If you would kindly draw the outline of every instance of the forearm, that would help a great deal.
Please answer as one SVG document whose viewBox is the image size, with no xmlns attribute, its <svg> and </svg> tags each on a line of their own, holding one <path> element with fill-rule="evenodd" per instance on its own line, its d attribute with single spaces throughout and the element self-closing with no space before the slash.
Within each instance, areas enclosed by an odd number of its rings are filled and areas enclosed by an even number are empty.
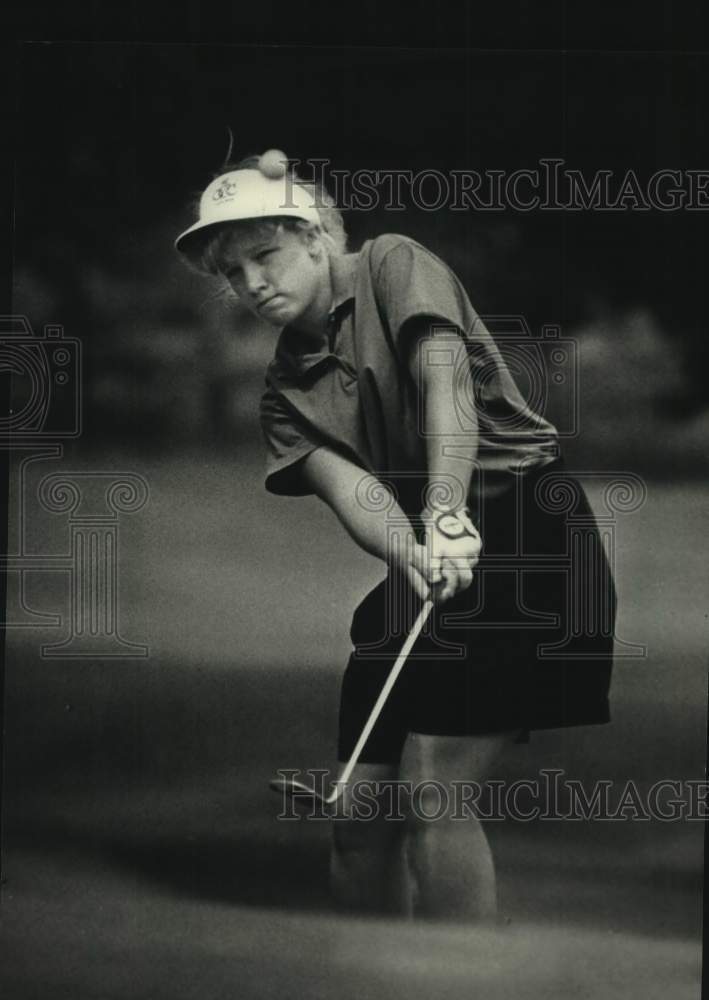
<svg viewBox="0 0 709 1000">
<path fill-rule="evenodd" d="M 457 509 L 465 505 L 472 474 L 475 468 L 479 441 L 477 422 L 470 405 L 472 398 L 472 379 L 468 365 L 459 368 L 461 351 L 457 344 L 449 339 L 433 335 L 429 323 L 424 323 L 413 334 L 410 361 L 410 369 L 418 389 L 425 419 L 428 489 L 428 505 Z M 456 393 L 466 401 L 464 422 L 456 407 Z M 438 363 L 450 345 L 456 364 Z"/>
<path fill-rule="evenodd" d="M 366 552 L 389 563 L 403 560 L 406 547 L 414 537 L 408 518 L 385 483 L 326 447 L 312 453 L 304 463 L 303 475 L 317 494 L 330 506 L 354 541 Z"/>
<path fill-rule="evenodd" d="M 468 514 L 460 509 L 467 506 L 468 492 L 478 453 L 478 425 L 469 405 L 465 406 L 466 425 L 460 419 L 461 408 L 456 408 L 456 393 L 462 393 L 466 402 L 472 401 L 472 379 L 463 344 L 458 338 L 435 335 L 428 321 L 420 321 L 413 333 L 409 362 L 424 415 L 428 485 L 424 510 L 427 548 L 432 571 L 443 576 L 439 597 L 444 600 L 469 587 L 473 579 L 473 570 L 480 556 L 481 539 Z M 441 511 L 450 511 L 450 516 L 442 515 Z"/>
</svg>

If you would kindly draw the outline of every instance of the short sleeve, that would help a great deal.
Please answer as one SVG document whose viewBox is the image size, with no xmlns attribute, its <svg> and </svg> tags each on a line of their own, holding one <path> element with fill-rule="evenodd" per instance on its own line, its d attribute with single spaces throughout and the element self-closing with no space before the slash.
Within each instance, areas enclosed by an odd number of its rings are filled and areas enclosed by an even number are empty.
<svg viewBox="0 0 709 1000">
<path fill-rule="evenodd" d="M 375 280 L 378 304 L 385 316 L 396 350 L 405 350 L 402 333 L 407 322 L 418 317 L 429 317 L 440 322 L 441 326 L 453 328 L 465 333 L 473 327 L 476 315 L 463 288 L 453 273 L 438 257 L 410 239 L 400 238 L 394 243 L 381 247 L 384 251 L 379 261 L 375 262 Z"/>
<path fill-rule="evenodd" d="M 313 493 L 302 481 L 300 462 L 310 453 L 320 447 L 321 443 L 297 418 L 291 414 L 283 400 L 269 387 L 261 398 L 260 411 L 260 423 L 266 446 L 266 461 L 265 488 L 271 493 L 284 496 L 303 496 Z"/>
</svg>

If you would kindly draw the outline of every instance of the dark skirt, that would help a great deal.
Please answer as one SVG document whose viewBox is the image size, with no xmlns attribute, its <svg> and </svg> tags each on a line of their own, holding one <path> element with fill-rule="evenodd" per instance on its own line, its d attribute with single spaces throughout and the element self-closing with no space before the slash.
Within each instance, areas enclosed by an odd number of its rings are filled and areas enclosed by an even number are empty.
<svg viewBox="0 0 709 1000">
<path fill-rule="evenodd" d="M 592 509 L 580 483 L 560 459 L 538 470 L 515 478 L 513 487 L 499 497 L 482 502 L 474 514 L 483 539 L 483 550 L 471 588 L 435 608 L 428 625 L 415 645 L 363 752 L 362 762 L 396 762 L 408 732 L 456 736 L 586 725 L 608 722 L 616 601 L 614 582 Z M 339 757 L 347 760 L 422 602 L 399 575 L 391 573 L 357 606 L 350 631 L 354 649 L 343 679 L 340 710 Z"/>
</svg>

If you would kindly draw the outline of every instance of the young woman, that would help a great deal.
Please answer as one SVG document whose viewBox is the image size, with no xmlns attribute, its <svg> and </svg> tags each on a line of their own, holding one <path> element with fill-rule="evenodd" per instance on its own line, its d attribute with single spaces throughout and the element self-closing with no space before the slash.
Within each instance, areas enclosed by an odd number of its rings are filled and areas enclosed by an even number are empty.
<svg viewBox="0 0 709 1000">
<path fill-rule="evenodd" d="M 411 239 L 386 233 L 349 255 L 341 215 L 327 194 L 286 171 L 285 159 L 271 151 L 224 170 L 202 193 L 198 220 L 175 243 L 192 265 L 227 282 L 244 306 L 282 331 L 268 371 L 260 415 L 267 446 L 266 489 L 281 495 L 315 494 L 329 505 L 358 545 L 388 565 L 388 576 L 359 604 L 351 626 L 353 650 L 342 682 L 338 758 L 346 762 L 423 599 L 435 598 L 430 627 L 418 642 L 363 751 L 337 819 L 333 820 L 332 884 L 336 898 L 347 907 L 479 920 L 495 916 L 495 872 L 484 830 L 471 805 L 456 811 L 456 782 L 482 783 L 501 753 L 536 729 L 607 722 L 615 605 L 613 582 L 587 496 L 561 459 L 556 429 L 522 397 L 491 336 L 455 275 L 439 258 Z M 366 823 L 347 808 L 359 781 L 375 782 L 383 807 Z M 390 783 L 399 779 L 414 789 L 405 822 L 391 819 Z M 572 543 L 572 521 L 583 526 L 583 545 Z"/>
</svg>

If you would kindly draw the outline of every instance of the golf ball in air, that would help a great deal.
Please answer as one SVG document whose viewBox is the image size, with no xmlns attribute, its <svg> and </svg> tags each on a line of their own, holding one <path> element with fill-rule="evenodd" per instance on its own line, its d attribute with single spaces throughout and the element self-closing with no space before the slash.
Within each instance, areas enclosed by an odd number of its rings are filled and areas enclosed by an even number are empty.
<svg viewBox="0 0 709 1000">
<path fill-rule="evenodd" d="M 261 155 L 258 164 L 260 171 L 268 178 L 276 179 L 284 176 L 286 172 L 287 159 L 286 155 L 283 151 L 276 149 L 269 149 Z"/>
</svg>

